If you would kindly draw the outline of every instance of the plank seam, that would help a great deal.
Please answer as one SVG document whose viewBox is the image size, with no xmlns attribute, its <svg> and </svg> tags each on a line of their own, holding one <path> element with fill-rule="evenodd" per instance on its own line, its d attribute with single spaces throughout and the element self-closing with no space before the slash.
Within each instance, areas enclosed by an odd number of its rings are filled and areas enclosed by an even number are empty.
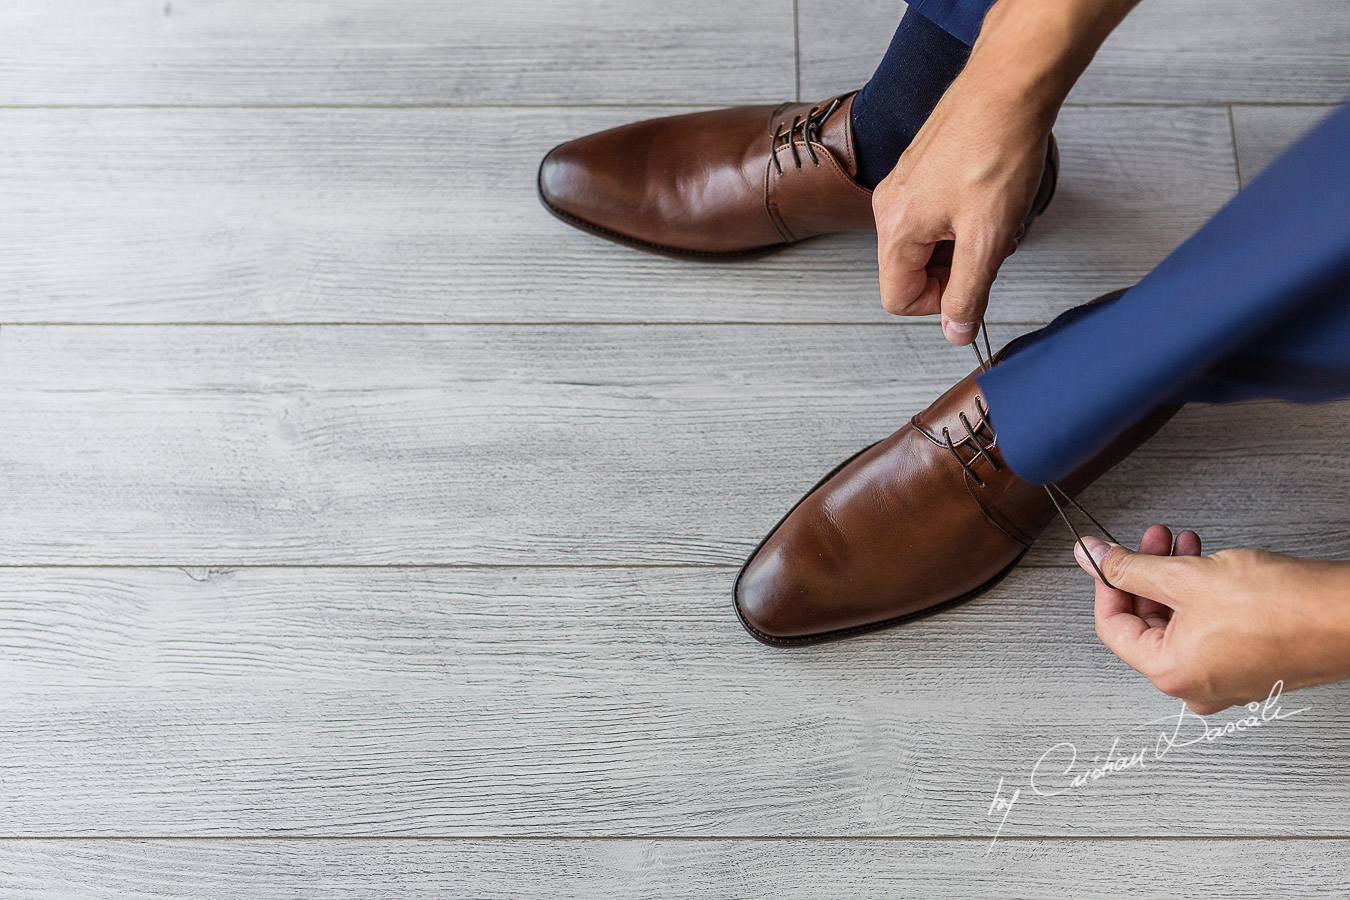
<svg viewBox="0 0 1350 900">
<path fill-rule="evenodd" d="M 258 835 L 46 835 L 0 836 L 0 842 L 32 842 L 77 841 L 100 842 L 295 842 L 378 841 L 477 842 L 490 841 L 513 842 L 626 842 L 632 841 L 701 842 L 790 842 L 813 841 L 846 842 L 989 842 L 990 834 L 878 835 L 681 835 L 655 834 L 609 835 L 511 835 L 489 834 L 448 835 Z M 1350 842 L 1350 834 L 1314 835 L 1256 835 L 1222 834 L 1172 835 L 1126 834 L 1092 835 L 1053 834 L 1041 836 L 1003 834 L 998 837 L 998 842 L 1130 842 L 1134 841 L 1201 842 L 1221 841 L 1228 842 Z"/>
<path fill-rule="evenodd" d="M 331 109 L 372 110 L 460 109 L 511 109 L 534 110 L 567 109 L 670 109 L 704 108 L 770 101 L 731 97 L 709 103 L 692 101 L 679 102 L 607 103 L 394 103 L 290 103 L 174 104 L 140 103 L 100 104 L 0 104 L 0 110 L 174 110 L 251 109 L 262 110 Z M 1066 102 L 1062 108 L 1075 109 L 1163 109 L 1222 109 L 1235 105 L 1246 107 L 1288 107 L 1331 108 L 1337 104 L 1326 101 L 1244 101 L 1233 102 L 1155 101 Z"/>
<path fill-rule="evenodd" d="M 799 104 L 802 100 L 801 93 L 801 66 L 800 31 L 799 0 L 793 0 L 794 59 L 795 63 L 795 99 Z"/>
<path fill-rule="evenodd" d="M 201 569 L 226 570 L 285 570 L 308 569 L 333 570 L 499 570 L 635 570 L 739 570 L 744 563 L 568 563 L 307 563 L 239 563 L 217 562 L 203 563 L 165 562 L 161 563 L 0 563 L 0 571 L 47 570 L 140 570 Z M 1020 563 L 1016 569 L 1059 570 L 1081 571 L 1077 564 L 1060 564 L 1040 562 Z"/>
</svg>

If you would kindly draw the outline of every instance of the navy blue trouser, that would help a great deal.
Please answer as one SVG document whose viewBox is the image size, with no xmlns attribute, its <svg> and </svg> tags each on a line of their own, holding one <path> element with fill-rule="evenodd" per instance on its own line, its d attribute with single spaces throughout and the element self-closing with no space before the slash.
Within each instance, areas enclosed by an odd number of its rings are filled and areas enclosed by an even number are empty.
<svg viewBox="0 0 1350 900">
<path fill-rule="evenodd" d="M 921 14 L 968 45 L 973 45 L 983 18 L 994 0 L 912 0 L 908 4 L 908 9 Z"/>
<path fill-rule="evenodd" d="M 1122 430 L 1164 404 L 1189 401 L 1221 403 L 1263 398 L 1313 402 L 1350 396 L 1350 102 L 1334 112 L 1275 161 L 1141 281 L 1113 303 L 1071 310 L 1030 338 L 998 366 L 979 377 L 1005 459 L 1020 476 L 1040 484 L 1056 481 L 1096 454 Z M 958 38 L 972 44 L 991 0 L 915 0 L 909 6 Z"/>
</svg>

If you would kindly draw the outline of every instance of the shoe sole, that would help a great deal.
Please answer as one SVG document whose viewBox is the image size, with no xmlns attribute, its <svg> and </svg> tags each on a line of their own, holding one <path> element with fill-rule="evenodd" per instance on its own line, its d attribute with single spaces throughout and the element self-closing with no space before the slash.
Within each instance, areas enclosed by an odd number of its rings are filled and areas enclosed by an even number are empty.
<svg viewBox="0 0 1350 900">
<path fill-rule="evenodd" d="M 849 464 L 880 442 L 873 442 L 840 463 L 823 477 L 794 504 L 753 550 L 738 572 L 733 588 L 733 605 L 740 624 L 756 640 L 769 646 L 780 648 L 796 647 L 823 643 L 861 635 L 911 622 L 952 608 L 976 598 L 997 585 L 1019 564 L 1027 551 L 1023 550 L 1004 568 L 985 582 L 968 592 L 920 610 L 872 623 L 808 635 L 787 637 L 773 636 L 758 630 L 747 621 L 739 602 L 739 587 L 745 571 L 764 546 L 796 508 Z"/>
</svg>

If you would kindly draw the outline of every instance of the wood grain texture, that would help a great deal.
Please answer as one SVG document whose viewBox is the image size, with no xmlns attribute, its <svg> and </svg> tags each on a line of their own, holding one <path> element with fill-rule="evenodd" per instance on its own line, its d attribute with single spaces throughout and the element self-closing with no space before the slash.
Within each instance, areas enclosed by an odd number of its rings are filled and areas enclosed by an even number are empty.
<svg viewBox="0 0 1350 900">
<path fill-rule="evenodd" d="M 873 234 L 823 238 L 766 259 L 720 266 L 671 261 L 610 244 L 565 226 L 540 208 L 534 187 L 537 162 L 556 142 L 668 109 L 549 110 L 0 110 L 0 174 L 8 204 L 0 222 L 0 322 L 220 322 L 895 321 L 880 309 Z M 1044 322 L 1068 306 L 1136 281 L 1207 219 L 1236 189 L 1228 113 L 1220 109 L 1072 110 L 1060 119 L 1064 172 L 1056 200 L 1000 274 L 990 321 Z"/>
<path fill-rule="evenodd" d="M 1041 755 L 1068 741 L 1086 761 L 1106 753 L 1117 734 L 1131 753 L 1176 724 L 1145 725 L 1182 709 L 1113 657 L 1095 640 L 1085 576 L 1063 570 L 1022 570 L 986 597 L 941 616 L 845 643 L 793 651 L 765 648 L 744 635 L 728 608 L 730 573 L 719 569 L 477 569 L 0 571 L 0 652 L 4 836 L 305 835 L 627 835 L 632 836 L 991 835 L 988 808 L 1000 778 L 1024 788 Z M 1027 797 L 1009 814 L 1005 835 L 1344 835 L 1350 832 L 1350 684 L 1290 694 L 1283 708 L 1308 711 L 1248 733 L 1189 747 L 1058 797 Z M 1047 787 L 1069 761 L 1062 745 L 1038 781 Z M 1180 731 L 1184 740 L 1200 733 L 1193 717 Z"/>
<path fill-rule="evenodd" d="M 167 898 L 246 894 L 260 899 L 300 896 L 330 898 L 469 896 L 480 898 L 643 898 L 768 897 L 811 900 L 824 896 L 956 898 L 1004 898 L 1012 891 L 1025 900 L 1061 900 L 1070 884 L 1076 896 L 1215 895 L 1236 900 L 1335 895 L 1350 889 L 1344 865 L 1348 842 L 1228 841 L 1032 841 L 1004 842 L 986 857 L 983 842 L 947 840 L 899 844 L 887 841 L 529 841 L 197 841 L 0 843 L 0 879 L 27 898 Z"/>
<path fill-rule="evenodd" d="M 1244 184 L 1255 176 L 1300 137 L 1334 110 L 1335 106 L 1305 106 L 1261 107 L 1237 106 L 1233 109 L 1233 122 L 1241 177 Z"/>
<path fill-rule="evenodd" d="M 1093 633 L 1090 582 L 1075 569 L 1023 567 L 983 597 L 939 616 L 845 642 L 790 651 L 764 649 L 740 629 L 730 605 L 734 571 L 708 567 L 501 568 L 60 568 L 0 569 L 1 657 L 6 684 L 22 691 L 147 688 L 224 690 L 261 681 L 335 691 L 375 687 L 539 684 L 543 686 L 612 682 L 701 692 L 786 680 L 805 686 L 904 689 L 920 684 L 983 681 L 992 689 L 1006 680 L 1010 691 L 1058 696 L 1078 690 L 1150 702 L 1154 691 L 1099 645 Z"/>
<path fill-rule="evenodd" d="M 1350 5 L 1344 0 L 1289 0 L 1279 3 L 1233 3 L 1228 0 L 1154 0 L 1141 4 L 1109 38 L 1070 96 L 1070 103 L 1193 103 L 1338 102 L 1350 91 Z M 881 59 L 904 9 L 888 0 L 857 0 L 844 9 L 830 0 L 799 0 L 802 97 L 824 96 L 863 85 Z"/>
<path fill-rule="evenodd" d="M 877 61 L 899 11 L 874 0 L 844 8 L 817 0 L 666 4 L 651 0 L 299 0 L 106 0 L 77 9 L 26 1 L 0 7 L 0 323 L 143 323 L 0 327 L 0 811 L 2 892 L 33 897 L 316 896 L 1075 896 L 1209 892 L 1238 898 L 1346 893 L 1350 795 L 1346 684 L 1286 697 L 1299 716 L 1243 735 L 1185 748 L 1053 799 L 1025 794 L 987 857 L 995 785 L 1023 788 L 1044 751 L 1070 741 L 1086 766 L 1122 736 L 1129 748 L 1156 741 L 1157 719 L 1180 710 L 1096 642 L 1085 585 L 1056 529 L 996 591 L 946 614 L 845 643 L 784 653 L 751 642 L 730 613 L 733 566 L 821 471 L 901 423 L 970 367 L 928 324 L 894 323 L 878 309 L 873 237 L 835 236 L 740 266 L 692 266 L 596 242 L 549 219 L 534 199 L 534 166 L 557 141 L 685 106 L 787 100 L 798 79 L 806 99 L 861 84 Z M 1195 103 L 1210 107 L 1068 107 L 1059 120 L 1065 171 L 1057 201 L 1001 275 L 991 322 L 1030 323 L 1143 275 L 1236 189 L 1227 103 L 1333 103 L 1350 89 L 1350 20 L 1344 0 L 1235 5 L 1219 0 L 1154 0 L 1130 17 L 1074 93 L 1073 103 Z M 1215 548 L 1250 543 L 1316 556 L 1350 555 L 1350 406 L 1260 406 L 1190 410 L 1083 499 L 1124 538 L 1154 520 L 1198 528 Z M 1247 178 L 1313 119 L 1307 109 L 1238 107 L 1232 117 Z"/>
<path fill-rule="evenodd" d="M 226 564 L 737 563 L 800 494 L 839 460 L 894 430 L 968 370 L 974 360 L 944 343 L 932 325 L 903 326 L 324 326 L 12 326 L 0 330 L 4 492 L 0 529 L 4 563 Z M 1187 410 L 1158 438 L 1087 493 L 1084 501 L 1123 538 L 1158 520 L 1199 529 L 1213 547 L 1248 543 L 1313 555 L 1350 553 L 1350 462 L 1343 452 L 1350 405 L 1261 405 Z M 1068 562 L 1066 535 L 1052 529 L 1031 560 Z M 996 345 L 1014 332 L 996 328 Z"/>
<path fill-rule="evenodd" d="M 0 69 L 0 105 L 65 104 L 512 104 L 775 101 L 788 97 L 795 86 L 792 0 L 753 0 L 732 4 L 703 0 L 673 4 L 655 0 L 368 0 L 308 0 L 280 3 L 263 0 L 104 0 L 73 12 L 48 3 L 9 3 L 0 8 L 0 32 L 11 36 Z"/>
</svg>

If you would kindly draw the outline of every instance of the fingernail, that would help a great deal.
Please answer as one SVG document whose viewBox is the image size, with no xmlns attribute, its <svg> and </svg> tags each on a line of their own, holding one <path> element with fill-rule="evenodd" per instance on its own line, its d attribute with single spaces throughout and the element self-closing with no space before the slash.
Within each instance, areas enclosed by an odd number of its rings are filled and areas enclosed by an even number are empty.
<svg viewBox="0 0 1350 900">
<path fill-rule="evenodd" d="M 949 338 L 966 338 L 975 334 L 979 327 L 979 323 L 967 323 L 954 321 L 943 315 L 943 325 L 944 331 Z"/>
<path fill-rule="evenodd" d="M 1091 556 L 1093 561 L 1100 566 L 1104 558 L 1111 550 L 1115 545 L 1092 536 L 1086 536 L 1082 538 L 1082 544 L 1086 546 L 1088 552 Z M 1080 551 L 1076 550 L 1076 554 Z"/>
</svg>

